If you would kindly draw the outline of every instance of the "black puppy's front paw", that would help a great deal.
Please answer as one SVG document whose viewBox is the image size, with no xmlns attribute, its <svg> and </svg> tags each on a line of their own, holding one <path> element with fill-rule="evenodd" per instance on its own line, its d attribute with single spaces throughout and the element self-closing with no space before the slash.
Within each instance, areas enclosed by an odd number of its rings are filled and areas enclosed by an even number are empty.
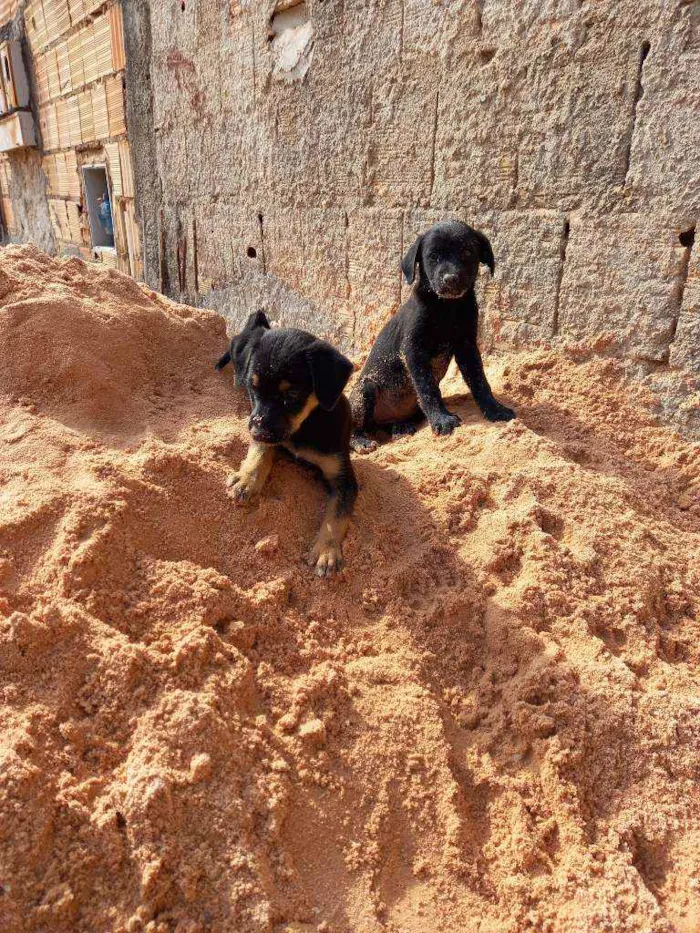
<svg viewBox="0 0 700 933">
<path fill-rule="evenodd" d="M 461 418 L 456 414 L 448 412 L 443 412 L 431 419 L 431 426 L 432 430 L 435 435 L 449 435 L 462 423 Z"/>
<path fill-rule="evenodd" d="M 484 407 L 483 410 L 484 417 L 491 422 L 504 422 L 512 420 L 516 418 L 516 414 L 514 410 L 494 400 L 494 402 Z"/>
</svg>

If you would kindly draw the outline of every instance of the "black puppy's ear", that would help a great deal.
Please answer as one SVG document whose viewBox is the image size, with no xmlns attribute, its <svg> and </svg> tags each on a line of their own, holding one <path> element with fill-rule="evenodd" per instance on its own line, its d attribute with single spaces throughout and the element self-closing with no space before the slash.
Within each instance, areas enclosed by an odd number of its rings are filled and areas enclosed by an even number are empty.
<svg viewBox="0 0 700 933">
<path fill-rule="evenodd" d="M 218 361 L 215 365 L 215 370 L 219 371 L 229 364 L 231 360 L 231 353 L 230 348 Z"/>
<path fill-rule="evenodd" d="M 258 310 L 250 315 L 244 327 L 244 332 L 259 328 L 270 329 L 270 324 L 263 310 Z"/>
<path fill-rule="evenodd" d="M 306 351 L 306 357 L 311 373 L 314 392 L 322 408 L 330 411 L 335 407 L 353 371 L 353 364 L 337 350 L 329 344 L 321 340 L 315 340 Z"/>
<path fill-rule="evenodd" d="M 490 242 L 486 236 L 479 231 L 474 231 L 479 245 L 479 256 L 480 262 L 486 265 L 489 269 L 492 276 L 495 274 L 495 261 L 492 248 Z"/>
<path fill-rule="evenodd" d="M 417 263 L 419 250 L 424 236 L 420 235 L 415 241 L 409 249 L 402 261 L 401 268 L 406 281 L 409 285 L 413 284 L 415 277 L 415 267 Z"/>
</svg>

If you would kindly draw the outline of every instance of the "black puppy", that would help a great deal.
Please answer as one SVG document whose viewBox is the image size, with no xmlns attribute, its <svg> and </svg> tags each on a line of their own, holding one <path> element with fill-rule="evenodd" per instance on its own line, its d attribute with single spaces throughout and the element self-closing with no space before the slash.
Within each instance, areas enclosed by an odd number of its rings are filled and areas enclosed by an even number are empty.
<svg viewBox="0 0 700 933">
<path fill-rule="evenodd" d="M 260 492 L 272 467 L 276 447 L 281 447 L 320 470 L 330 489 L 331 497 L 316 541 L 308 558 L 318 576 L 329 576 L 343 565 L 341 544 L 346 533 L 357 493 L 357 484 L 350 460 L 351 421 L 349 403 L 342 393 L 353 370 L 352 363 L 326 342 L 298 329 L 271 329 L 265 314 L 260 310 L 249 317 L 243 331 L 232 340 L 229 350 L 215 366 L 220 370 L 232 361 L 237 385 L 245 387 L 252 407 L 249 425 L 251 440 L 247 454 L 232 482 L 232 495 L 237 504 L 250 500 Z"/>
<path fill-rule="evenodd" d="M 491 421 L 506 421 L 515 417 L 514 411 L 498 402 L 493 395 L 485 374 L 477 343 L 478 309 L 474 290 L 479 264 L 484 262 L 494 274 L 495 263 L 491 246 L 485 235 L 461 222 L 450 221 L 436 224 L 414 242 L 402 261 L 402 270 L 407 282 L 413 284 L 417 266 L 420 273 L 411 296 L 379 334 L 350 397 L 354 431 L 352 443 L 356 450 L 372 450 L 377 444 L 366 436 L 381 426 L 396 435 L 414 433 L 423 417 L 427 418 L 435 435 L 450 434 L 461 422 L 460 417 L 446 410 L 439 387 L 453 356 L 483 415 Z"/>
</svg>

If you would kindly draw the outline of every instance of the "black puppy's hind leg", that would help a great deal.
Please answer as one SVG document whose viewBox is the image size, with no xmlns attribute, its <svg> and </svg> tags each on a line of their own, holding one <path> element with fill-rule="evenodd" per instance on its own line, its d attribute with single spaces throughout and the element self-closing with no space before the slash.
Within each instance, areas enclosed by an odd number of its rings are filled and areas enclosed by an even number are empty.
<svg viewBox="0 0 700 933">
<path fill-rule="evenodd" d="M 412 435 L 416 433 L 421 425 L 426 420 L 425 416 L 420 409 L 418 412 L 409 418 L 392 424 L 390 428 L 391 435 L 395 438 Z"/>
<path fill-rule="evenodd" d="M 461 373 L 483 415 L 490 421 L 508 421 L 513 419 L 517 416 L 514 411 L 496 400 L 493 394 L 484 370 L 480 352 L 475 343 L 460 349 L 455 355 L 456 360 Z"/>
<path fill-rule="evenodd" d="M 309 565 L 315 568 L 316 576 L 327 577 L 343 568 L 342 542 L 347 531 L 357 495 L 358 487 L 349 456 L 338 455 L 337 457 L 328 457 L 326 462 L 320 465 L 325 479 L 330 488 L 330 496 L 317 538 L 308 558 Z"/>
<path fill-rule="evenodd" d="M 352 419 L 354 427 L 351 442 L 352 449 L 359 453 L 367 453 L 373 451 L 377 448 L 377 442 L 366 435 L 375 429 L 374 416 L 374 410 L 377 392 L 376 387 L 370 380 L 365 380 L 353 393 L 351 399 Z"/>
</svg>

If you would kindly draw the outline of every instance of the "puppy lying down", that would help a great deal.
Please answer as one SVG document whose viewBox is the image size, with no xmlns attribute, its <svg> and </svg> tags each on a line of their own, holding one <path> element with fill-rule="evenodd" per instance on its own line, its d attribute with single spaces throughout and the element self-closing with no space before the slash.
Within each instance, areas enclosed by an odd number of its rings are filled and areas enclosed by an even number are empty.
<svg viewBox="0 0 700 933">
<path fill-rule="evenodd" d="M 330 499 L 315 543 L 308 558 L 318 576 L 329 576 L 343 567 L 341 544 L 346 533 L 357 493 L 357 484 L 350 460 L 351 421 L 349 403 L 342 393 L 353 370 L 353 364 L 328 343 L 298 329 L 271 329 L 265 314 L 259 310 L 249 318 L 242 332 L 231 340 L 230 349 L 215 366 L 220 370 L 233 361 L 236 384 L 245 388 L 252 406 L 249 422 L 250 446 L 238 473 L 233 477 L 232 496 L 239 505 L 259 494 L 271 470 L 276 451 L 280 447 L 320 470 L 330 490 Z"/>
<path fill-rule="evenodd" d="M 491 245 L 485 235 L 461 222 L 451 221 L 436 224 L 413 243 L 402 262 L 402 270 L 408 284 L 416 282 L 411 296 L 380 332 L 350 396 L 354 430 L 352 445 L 358 451 L 373 450 L 377 443 L 368 436 L 381 427 L 395 435 L 415 432 L 419 423 L 426 417 L 436 435 L 450 434 L 461 422 L 459 416 L 447 410 L 438 386 L 453 357 L 484 416 L 490 421 L 506 421 L 515 417 L 515 413 L 495 399 L 485 374 L 477 342 L 478 310 L 474 289 L 480 263 L 486 264 L 493 274 L 495 266 Z"/>
</svg>

